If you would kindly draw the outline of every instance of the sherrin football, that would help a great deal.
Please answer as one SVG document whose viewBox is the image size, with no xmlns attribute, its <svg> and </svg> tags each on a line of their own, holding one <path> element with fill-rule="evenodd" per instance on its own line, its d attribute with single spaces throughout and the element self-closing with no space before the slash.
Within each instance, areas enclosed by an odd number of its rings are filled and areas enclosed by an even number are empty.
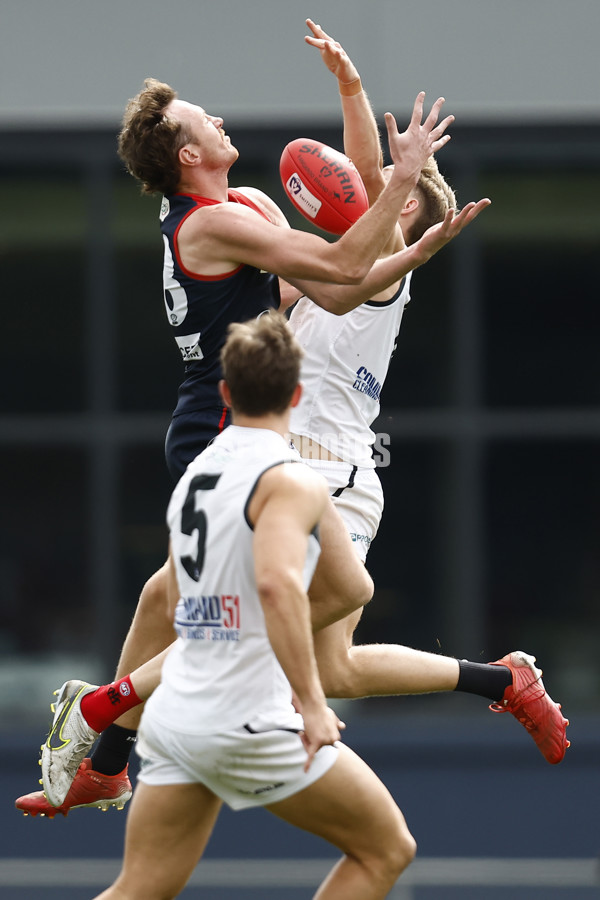
<svg viewBox="0 0 600 900">
<path fill-rule="evenodd" d="M 341 235 L 368 209 L 369 204 L 367 194 L 361 178 L 352 161 L 342 153 L 316 140 L 304 138 L 299 138 L 287 144 L 283 151 L 280 162 L 280 175 L 286 193 L 292 203 L 308 220 L 329 233 Z"/>
</svg>

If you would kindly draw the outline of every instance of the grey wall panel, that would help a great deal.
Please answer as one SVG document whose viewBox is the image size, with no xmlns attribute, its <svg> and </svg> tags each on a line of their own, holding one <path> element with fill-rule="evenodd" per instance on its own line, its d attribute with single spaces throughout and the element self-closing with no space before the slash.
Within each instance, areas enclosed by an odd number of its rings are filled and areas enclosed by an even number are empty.
<svg viewBox="0 0 600 900">
<path fill-rule="evenodd" d="M 151 0 L 0 0 L 0 122 L 7 127 L 26 124 L 102 124 L 118 122 L 126 99 L 135 93 L 146 75 L 152 74 L 177 86 L 181 95 L 238 122 L 286 122 L 339 116 L 335 85 L 313 50 L 303 44 L 305 15 L 311 14 L 345 44 L 358 63 L 377 111 L 391 110 L 404 117 L 417 90 L 447 97 L 449 108 L 464 120 L 600 119 L 598 95 L 600 65 L 596 39 L 600 31 L 600 2 L 593 0 L 473 0 L 314 0 L 306 6 L 289 0 L 178 0 L 170 4 Z"/>
</svg>

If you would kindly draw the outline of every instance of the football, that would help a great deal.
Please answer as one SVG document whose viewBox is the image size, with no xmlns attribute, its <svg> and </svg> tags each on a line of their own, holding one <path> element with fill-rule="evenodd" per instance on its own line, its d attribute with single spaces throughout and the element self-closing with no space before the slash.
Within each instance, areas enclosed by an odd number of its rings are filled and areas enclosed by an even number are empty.
<svg viewBox="0 0 600 900">
<path fill-rule="evenodd" d="M 365 187 L 359 174 L 352 161 L 342 153 L 316 140 L 304 138 L 299 138 L 287 144 L 283 151 L 280 162 L 280 175 L 286 194 L 297 210 L 309 220 L 322 229 L 332 234 L 341 235 L 368 209 L 369 203 Z"/>
</svg>

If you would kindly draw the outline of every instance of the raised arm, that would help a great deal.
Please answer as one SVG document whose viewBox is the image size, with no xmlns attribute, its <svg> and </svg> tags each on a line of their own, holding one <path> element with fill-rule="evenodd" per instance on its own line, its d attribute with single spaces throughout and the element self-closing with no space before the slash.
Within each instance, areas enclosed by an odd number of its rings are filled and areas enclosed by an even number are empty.
<svg viewBox="0 0 600 900">
<path fill-rule="evenodd" d="M 342 106 L 344 125 L 344 148 L 347 155 L 353 160 L 365 185 L 370 204 L 374 203 L 385 188 L 386 180 L 383 170 L 383 159 L 376 120 L 356 67 L 340 43 L 311 20 L 307 19 L 307 24 L 313 35 L 304 37 L 307 43 L 319 50 L 324 63 L 337 79 Z M 398 223 L 380 255 L 388 255 L 405 247 L 404 235 Z M 441 97 L 432 108 L 432 114 L 439 115 L 443 101 Z M 453 121 L 454 116 L 449 116 L 441 123 L 444 129 Z M 415 187 L 420 174 L 420 169 L 415 175 L 411 189 Z M 448 134 L 436 149 L 440 148 L 450 138 Z M 409 164 L 408 159 L 399 162 Z M 400 164 L 394 160 L 395 165 Z"/>
<path fill-rule="evenodd" d="M 387 112 L 386 119 L 388 139 L 394 170 L 379 198 L 337 242 L 331 244 L 320 236 L 301 231 L 281 229 L 241 204 L 225 203 L 198 210 L 184 222 L 179 233 L 179 248 L 186 266 L 193 271 L 209 275 L 230 271 L 243 262 L 271 272 L 286 279 L 299 278 L 341 284 L 358 284 L 364 279 L 391 235 L 401 211 L 426 159 L 450 139 L 444 132 L 452 117 L 436 123 L 443 100 L 438 100 L 423 121 L 424 92 L 416 98 L 409 126 L 403 133 L 399 133 L 394 117 Z"/>
<path fill-rule="evenodd" d="M 305 42 L 318 49 L 325 65 L 337 79 L 343 115 L 344 129 L 344 151 L 352 159 L 358 170 L 364 183 L 371 204 L 375 201 L 385 186 L 385 180 L 383 174 L 383 156 L 377 123 L 370 103 L 356 67 L 340 43 L 328 34 L 309 18 L 305 22 L 313 34 L 305 37 Z"/>
<path fill-rule="evenodd" d="M 321 307 L 336 315 L 343 315 L 402 279 L 406 274 L 426 262 L 455 237 L 492 202 L 485 198 L 476 203 L 470 202 L 456 215 L 454 210 L 449 210 L 444 220 L 428 229 L 421 238 L 410 246 L 375 262 L 367 277 L 357 286 L 327 284 L 291 279 L 292 285 L 302 294 L 308 297 Z"/>
</svg>

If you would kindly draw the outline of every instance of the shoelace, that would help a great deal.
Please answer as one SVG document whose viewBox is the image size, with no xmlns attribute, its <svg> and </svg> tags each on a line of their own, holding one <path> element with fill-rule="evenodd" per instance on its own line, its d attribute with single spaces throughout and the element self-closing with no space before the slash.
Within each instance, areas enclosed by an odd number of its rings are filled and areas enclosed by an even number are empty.
<svg viewBox="0 0 600 900">
<path fill-rule="evenodd" d="M 533 731 L 537 726 L 535 721 L 522 709 L 525 704 L 542 698 L 546 692 L 540 681 L 540 676 L 525 686 L 509 700 L 499 703 L 492 703 L 489 708 L 495 712 L 502 713 L 511 712 L 528 731 Z M 535 688 L 537 684 L 537 691 Z"/>
</svg>

